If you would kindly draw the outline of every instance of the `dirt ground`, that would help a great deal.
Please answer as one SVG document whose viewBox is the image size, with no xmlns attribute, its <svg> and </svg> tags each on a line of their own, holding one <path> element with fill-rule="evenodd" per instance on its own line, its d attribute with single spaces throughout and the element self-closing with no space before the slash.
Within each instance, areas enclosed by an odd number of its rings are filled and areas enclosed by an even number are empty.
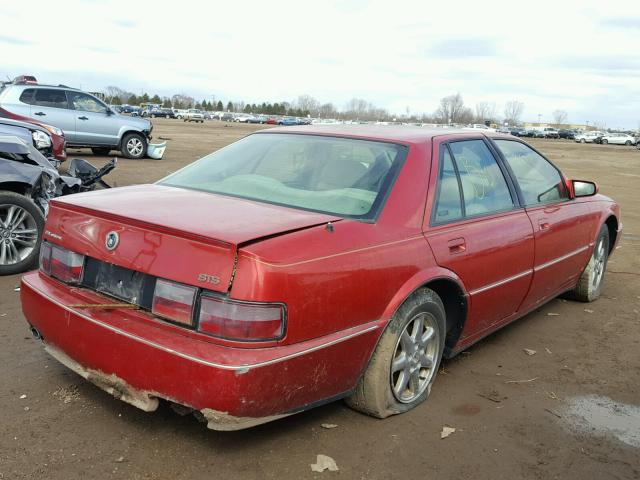
<svg viewBox="0 0 640 480">
<path fill-rule="evenodd" d="M 530 141 L 573 178 L 597 180 L 603 193 L 613 196 L 623 207 L 624 235 L 608 266 L 602 297 L 591 305 L 556 299 L 444 364 L 428 402 L 409 413 L 382 421 L 366 417 L 338 402 L 246 431 L 226 433 L 210 431 L 192 416 L 180 417 L 164 404 L 155 413 L 145 413 L 115 399 L 51 359 L 29 334 L 19 305 L 19 275 L 0 279 L 0 479 L 301 479 L 305 478 L 402 479 L 639 479 L 640 472 L 640 151 L 622 146 L 581 145 L 561 140 Z M 155 121 L 154 136 L 171 138 L 163 161 L 122 159 L 108 181 L 121 185 L 152 182 L 207 153 L 221 147 L 259 127 L 211 122 L 200 125 L 165 119 Z M 315 473 L 309 468 L 319 453 L 334 458 L 340 471 Z M 108 157 L 94 157 L 90 151 L 71 151 L 71 156 L 80 156 L 101 165 Z M 449 437 L 440 439 L 444 425 L 457 429 Z M 321 428 L 322 423 L 337 424 L 336 429 Z M 528 356 L 523 349 L 536 350 Z"/>
</svg>

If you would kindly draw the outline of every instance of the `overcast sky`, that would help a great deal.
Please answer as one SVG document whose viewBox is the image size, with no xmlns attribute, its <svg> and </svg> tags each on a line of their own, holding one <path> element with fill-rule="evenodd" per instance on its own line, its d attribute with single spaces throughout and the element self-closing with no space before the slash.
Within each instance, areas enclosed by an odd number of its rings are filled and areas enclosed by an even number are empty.
<svg viewBox="0 0 640 480">
<path fill-rule="evenodd" d="M 459 91 L 470 108 L 480 101 L 494 102 L 501 116 L 506 101 L 517 100 L 525 104 L 523 120 L 551 121 L 554 109 L 567 110 L 569 122 L 605 123 L 607 127 L 640 128 L 640 9 L 637 1 L 469 1 L 430 2 L 426 1 L 245 1 L 235 0 L 198 2 L 185 0 L 179 2 L 100 0 L 70 1 L 4 1 L 0 13 L 0 78 L 33 73 L 41 82 L 62 83 L 94 92 L 112 84 L 133 91 L 170 95 L 183 92 L 199 98 L 254 102 L 288 100 L 306 93 L 340 108 L 352 97 L 362 98 L 396 113 L 433 113 L 442 97 Z"/>
</svg>

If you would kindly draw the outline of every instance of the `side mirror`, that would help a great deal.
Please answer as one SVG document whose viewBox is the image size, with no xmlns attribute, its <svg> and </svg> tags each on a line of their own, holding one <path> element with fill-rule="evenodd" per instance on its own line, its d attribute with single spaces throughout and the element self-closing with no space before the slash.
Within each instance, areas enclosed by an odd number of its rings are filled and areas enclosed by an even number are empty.
<svg viewBox="0 0 640 480">
<path fill-rule="evenodd" d="M 579 180 L 572 180 L 572 185 L 575 198 L 576 197 L 585 197 L 592 196 L 598 193 L 598 187 L 595 182 Z"/>
<path fill-rule="evenodd" d="M 105 113 L 106 113 L 107 116 L 113 115 L 114 113 L 114 111 L 109 108 L 107 108 Z"/>
</svg>

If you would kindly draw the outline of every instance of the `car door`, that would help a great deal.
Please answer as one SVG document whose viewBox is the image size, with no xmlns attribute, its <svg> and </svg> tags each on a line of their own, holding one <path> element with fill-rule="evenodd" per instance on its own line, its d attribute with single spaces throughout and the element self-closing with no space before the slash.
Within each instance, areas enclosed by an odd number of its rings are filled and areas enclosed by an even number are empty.
<svg viewBox="0 0 640 480">
<path fill-rule="evenodd" d="M 96 98 L 83 92 L 69 90 L 67 94 L 69 98 L 69 103 L 73 109 L 75 115 L 76 129 L 76 137 L 73 143 L 80 145 L 105 145 L 114 146 L 118 145 L 120 123 L 116 114 L 112 113 L 108 107 Z"/>
<path fill-rule="evenodd" d="M 461 139 L 445 140 L 434 139 L 434 166 L 437 160 L 439 167 L 432 169 L 431 194 L 427 203 L 430 214 L 426 217 L 425 235 L 439 265 L 452 271 L 461 279 L 469 296 L 469 314 L 462 338 L 478 334 L 500 321 L 514 314 L 525 297 L 530 286 L 534 257 L 533 231 L 527 214 L 518 204 L 515 188 L 504 167 L 492 152 L 489 142 L 481 134 Z"/>
<path fill-rule="evenodd" d="M 589 254 L 589 234 L 592 222 L 590 209 L 587 203 L 572 201 L 565 181 L 560 172 L 553 164 L 527 144 L 515 140 L 494 138 L 493 142 L 503 157 L 506 165 L 515 180 L 519 195 L 533 226 L 535 238 L 535 256 L 534 273 L 531 287 L 521 309 L 529 310 L 546 300 L 573 286 L 577 278 L 586 264 Z"/>
<path fill-rule="evenodd" d="M 62 129 L 68 141 L 72 141 L 75 135 L 75 121 L 73 111 L 69 109 L 67 98 L 63 89 L 43 88 L 34 88 L 30 97 L 24 97 L 30 104 L 30 116 L 42 122 Z"/>
</svg>

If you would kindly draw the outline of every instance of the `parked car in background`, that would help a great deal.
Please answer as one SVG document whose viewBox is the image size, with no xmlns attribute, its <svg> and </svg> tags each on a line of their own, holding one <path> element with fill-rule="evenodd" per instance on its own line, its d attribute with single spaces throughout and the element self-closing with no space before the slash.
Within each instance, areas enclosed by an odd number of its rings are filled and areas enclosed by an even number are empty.
<svg viewBox="0 0 640 480">
<path fill-rule="evenodd" d="M 629 146 L 634 145 L 638 142 L 633 136 L 623 133 L 605 133 L 601 138 L 601 144 L 609 144 L 624 145 Z"/>
<path fill-rule="evenodd" d="M 187 110 L 185 109 L 175 109 L 173 110 L 175 118 L 179 119 L 183 119 L 185 116 L 187 112 Z"/>
<path fill-rule="evenodd" d="M 559 129 L 558 132 L 559 138 L 566 139 L 574 139 L 577 132 L 575 130 L 567 129 Z"/>
<path fill-rule="evenodd" d="M 122 105 L 120 113 L 129 114 L 133 116 L 135 116 L 139 115 L 141 109 L 137 106 L 126 105 Z"/>
<path fill-rule="evenodd" d="M 594 182 L 567 179 L 558 168 L 530 146 L 512 136 L 489 132 L 398 127 L 302 127 L 262 130 L 213 153 L 155 183 L 53 200 L 47 220 L 39 270 L 22 277 L 21 306 L 34 336 L 42 340 L 48 354 L 120 399 L 146 411 L 157 410 L 161 398 L 180 404 L 207 420 L 209 428 L 223 430 L 244 429 L 344 397 L 352 408 L 381 418 L 409 411 L 428 399 L 443 357 L 450 358 L 481 339 L 565 292 L 582 302 L 595 301 L 600 294 L 608 260 L 622 234 L 618 203 L 600 194 Z M 100 306 L 115 303 L 123 305 L 105 310 Z"/>
<path fill-rule="evenodd" d="M 598 131 L 589 131 L 587 132 L 583 132 L 579 134 L 575 135 L 574 139 L 576 142 L 583 143 L 594 143 L 594 142 L 598 137 L 602 137 L 603 133 Z"/>
<path fill-rule="evenodd" d="M 17 131 L 20 138 L 26 138 L 20 134 L 31 135 L 34 146 L 46 157 L 55 159 L 56 162 L 63 162 L 67 160 L 66 145 L 66 139 L 62 130 L 56 127 L 36 121 L 28 117 L 13 114 L 1 108 L 0 109 L 0 133 L 13 135 Z"/>
<path fill-rule="evenodd" d="M 526 136 L 527 130 L 523 128 L 519 127 L 510 127 L 507 132 L 514 136 L 523 137 L 521 136 Z"/>
<path fill-rule="evenodd" d="M 248 121 L 248 123 L 259 124 L 265 124 L 269 118 L 265 115 L 256 115 L 251 117 Z"/>
<path fill-rule="evenodd" d="M 0 275 L 14 274 L 28 270 L 36 266 L 49 201 L 57 196 L 91 190 L 115 165 L 115 159 L 99 171 L 85 160 L 73 159 L 70 163 L 67 176 L 59 174 L 54 163 L 43 156 L 33 143 L 31 132 L 33 125 L 25 124 L 21 133 L 19 125 L 8 125 L 3 119 L 0 123 Z"/>
<path fill-rule="evenodd" d="M 5 84 L 0 91 L 0 107 L 11 113 L 35 119 L 61 129 L 64 133 L 68 147 L 87 147 L 97 154 L 105 154 L 114 149 L 121 151 L 124 156 L 135 159 L 145 157 L 148 142 L 151 137 L 152 125 L 150 121 L 119 114 L 110 109 L 103 101 L 94 96 L 70 87 L 35 84 L 12 84 Z"/>
<path fill-rule="evenodd" d="M 235 114 L 233 118 L 234 123 L 235 122 L 242 123 L 248 123 L 250 118 L 252 118 L 252 115 L 244 113 L 239 113 L 241 114 Z"/>
<path fill-rule="evenodd" d="M 176 118 L 175 114 L 171 108 L 157 107 L 158 108 L 153 108 L 147 112 L 146 116 L 153 118 L 159 117 L 162 118 Z"/>
<path fill-rule="evenodd" d="M 287 126 L 299 125 L 299 123 L 297 119 L 293 117 L 283 117 L 279 119 L 277 123 L 278 125 Z"/>
<path fill-rule="evenodd" d="M 204 114 L 201 110 L 197 109 L 188 109 L 183 118 L 184 123 L 185 122 L 196 122 L 204 123 Z"/>
<path fill-rule="evenodd" d="M 543 131 L 546 138 L 553 138 L 557 139 L 560 138 L 558 130 L 552 127 L 545 127 Z"/>
</svg>

